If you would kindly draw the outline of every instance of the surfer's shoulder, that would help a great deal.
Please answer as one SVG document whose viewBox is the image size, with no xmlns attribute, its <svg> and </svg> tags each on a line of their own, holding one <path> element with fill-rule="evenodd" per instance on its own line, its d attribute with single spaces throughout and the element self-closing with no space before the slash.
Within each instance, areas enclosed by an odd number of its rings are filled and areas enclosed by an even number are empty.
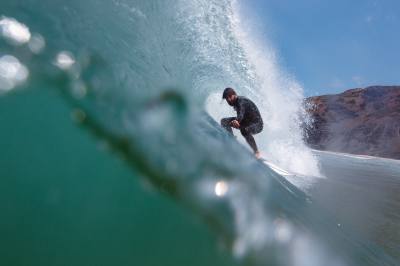
<svg viewBox="0 0 400 266">
<path fill-rule="evenodd" d="M 250 101 L 247 97 L 243 96 L 238 96 L 237 98 L 238 102 L 246 102 Z"/>
<path fill-rule="evenodd" d="M 238 96 L 238 103 L 246 105 L 246 106 L 255 105 L 253 101 L 248 98 L 244 96 Z"/>
</svg>

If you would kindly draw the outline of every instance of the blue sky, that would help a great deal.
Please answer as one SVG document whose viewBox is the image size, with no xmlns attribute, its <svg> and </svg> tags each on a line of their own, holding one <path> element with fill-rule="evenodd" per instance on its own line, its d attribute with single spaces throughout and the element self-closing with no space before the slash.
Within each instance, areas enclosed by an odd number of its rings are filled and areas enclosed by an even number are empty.
<svg viewBox="0 0 400 266">
<path fill-rule="evenodd" d="M 350 88 L 363 87 L 373 85 L 400 85 L 400 0 L 337 0 L 333 1 L 325 0 L 246 0 L 246 4 L 256 15 L 262 31 L 277 51 L 281 65 L 303 85 L 306 95 L 327 94 L 340 92 Z"/>
</svg>

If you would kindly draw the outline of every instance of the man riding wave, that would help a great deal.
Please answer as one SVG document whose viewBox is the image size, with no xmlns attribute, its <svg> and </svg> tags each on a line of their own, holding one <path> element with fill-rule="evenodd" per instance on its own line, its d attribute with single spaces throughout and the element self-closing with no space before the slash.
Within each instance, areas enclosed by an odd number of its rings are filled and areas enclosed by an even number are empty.
<svg viewBox="0 0 400 266">
<path fill-rule="evenodd" d="M 222 98 L 226 100 L 228 104 L 234 108 L 237 113 L 237 117 L 230 117 L 221 119 L 221 126 L 225 128 L 229 133 L 233 135 L 233 128 L 239 129 L 241 133 L 254 152 L 255 156 L 260 159 L 260 153 L 257 146 L 255 141 L 253 135 L 260 133 L 263 129 L 263 121 L 261 117 L 260 113 L 256 105 L 250 100 L 245 97 L 237 95 L 234 89 L 230 88 L 226 88 L 223 93 Z"/>
</svg>

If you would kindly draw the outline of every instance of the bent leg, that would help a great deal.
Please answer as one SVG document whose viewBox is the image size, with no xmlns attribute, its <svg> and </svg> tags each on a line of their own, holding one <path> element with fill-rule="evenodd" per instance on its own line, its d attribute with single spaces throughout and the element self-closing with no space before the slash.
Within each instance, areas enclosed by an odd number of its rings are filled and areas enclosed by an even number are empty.
<svg viewBox="0 0 400 266">
<path fill-rule="evenodd" d="M 223 118 L 221 121 L 221 126 L 226 129 L 229 133 L 233 135 L 233 131 L 231 126 L 231 122 L 237 118 L 235 117 L 230 117 L 226 118 Z"/>
<path fill-rule="evenodd" d="M 245 127 L 247 132 L 250 134 L 254 135 L 260 133 L 263 129 L 263 124 L 262 122 L 260 123 L 255 123 L 250 125 L 246 127 Z"/>
<path fill-rule="evenodd" d="M 245 127 L 240 129 L 241 133 L 254 152 L 255 153 L 257 153 L 258 152 L 258 148 L 254 139 L 254 138 L 247 128 Z"/>
</svg>

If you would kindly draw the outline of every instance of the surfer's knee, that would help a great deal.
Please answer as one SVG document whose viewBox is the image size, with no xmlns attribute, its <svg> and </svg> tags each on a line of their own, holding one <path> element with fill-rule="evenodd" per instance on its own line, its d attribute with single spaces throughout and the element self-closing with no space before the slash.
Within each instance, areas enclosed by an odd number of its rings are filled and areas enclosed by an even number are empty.
<svg viewBox="0 0 400 266">
<path fill-rule="evenodd" d="M 241 134 L 245 137 L 250 135 L 249 130 L 248 132 L 247 128 L 241 128 L 240 130 Z"/>
<path fill-rule="evenodd" d="M 229 125 L 229 119 L 228 118 L 225 118 L 221 119 L 220 123 L 222 126 L 226 126 Z"/>
</svg>

